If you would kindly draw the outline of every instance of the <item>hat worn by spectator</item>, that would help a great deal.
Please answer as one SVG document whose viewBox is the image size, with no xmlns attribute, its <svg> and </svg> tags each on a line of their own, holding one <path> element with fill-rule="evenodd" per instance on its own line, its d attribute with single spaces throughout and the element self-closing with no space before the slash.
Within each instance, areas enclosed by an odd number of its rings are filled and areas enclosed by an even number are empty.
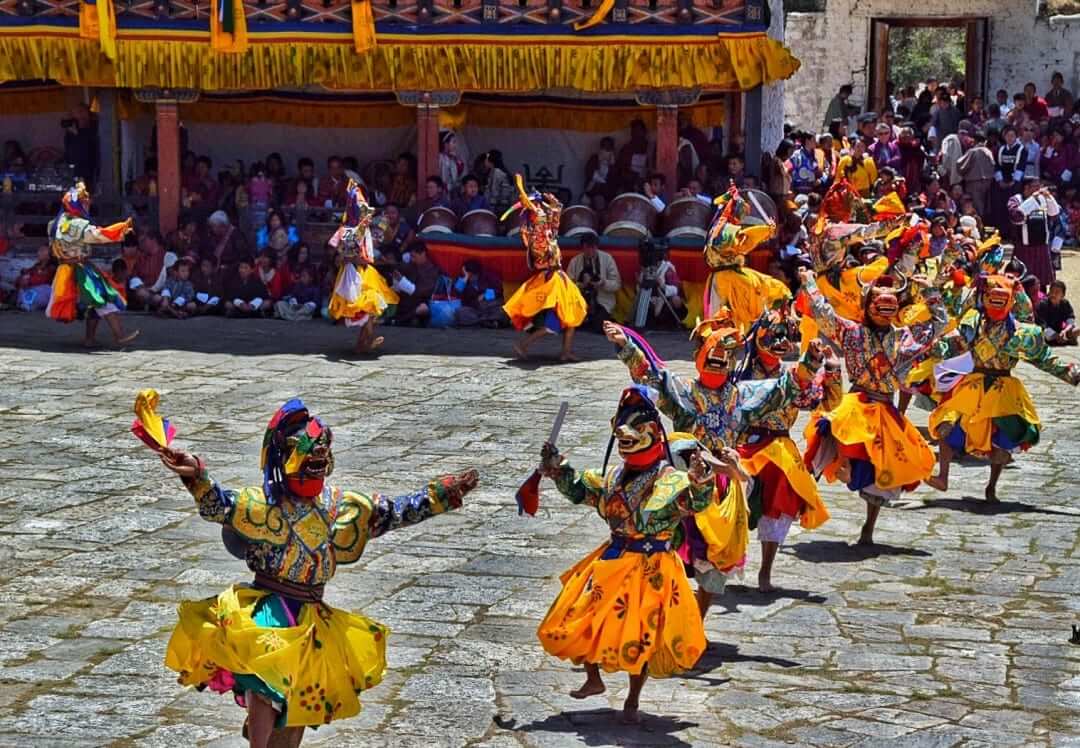
<svg viewBox="0 0 1080 748">
<path fill-rule="evenodd" d="M 229 225 L 230 223 L 228 216 L 224 211 L 219 210 L 212 213 L 207 220 L 208 224 L 217 225 Z"/>
</svg>

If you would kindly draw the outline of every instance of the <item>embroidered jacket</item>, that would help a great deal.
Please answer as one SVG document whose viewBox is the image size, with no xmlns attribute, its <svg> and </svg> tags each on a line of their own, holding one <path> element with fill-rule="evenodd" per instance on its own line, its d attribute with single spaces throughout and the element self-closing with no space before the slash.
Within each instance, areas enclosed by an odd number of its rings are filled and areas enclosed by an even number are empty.
<svg viewBox="0 0 1080 748">
<path fill-rule="evenodd" d="M 943 334 L 950 321 L 938 289 L 927 289 L 922 296 L 932 317 L 929 322 L 902 327 L 894 327 L 887 331 L 876 331 L 862 324 L 840 317 L 822 294 L 813 280 L 804 286 L 811 300 L 811 313 L 824 334 L 841 348 L 852 385 L 862 390 L 889 397 L 899 389 L 909 370 L 918 363 L 936 339 Z"/>
<path fill-rule="evenodd" d="M 356 493 L 327 486 L 319 496 L 309 500 L 299 500 L 286 496 L 279 504 L 268 504 L 261 488 L 225 489 L 204 472 L 201 476 L 183 482 L 195 499 L 200 515 L 206 520 L 227 526 L 249 542 L 246 563 L 251 571 L 298 584 L 323 584 L 333 577 L 337 565 L 358 562 L 368 541 L 394 529 L 418 523 L 433 516 L 462 507 L 462 498 L 441 479 L 432 480 L 426 488 L 412 494 L 391 498 L 377 494 Z"/>
<path fill-rule="evenodd" d="M 700 485 L 691 482 L 687 473 L 675 469 L 665 460 L 661 460 L 651 467 L 638 473 L 627 473 L 624 466 L 610 468 L 605 476 L 596 471 L 577 472 L 564 460 L 554 481 L 558 490 L 573 503 L 591 505 L 607 522 L 612 534 L 634 539 L 649 535 L 664 540 L 673 539 L 683 518 L 707 508 L 714 498 L 716 483 L 713 478 Z"/>
<path fill-rule="evenodd" d="M 730 379 L 719 389 L 706 388 L 699 380 L 681 377 L 664 368 L 654 368 L 641 350 L 629 340 L 617 355 L 627 366 L 634 381 L 658 390 L 657 408 L 670 418 L 676 431 L 689 432 L 713 450 L 721 445 L 735 447 L 746 430 L 755 427 L 784 430 L 784 416 L 777 415 L 794 404 L 812 384 L 816 368 L 804 362 L 789 370 L 784 369 L 776 379 L 746 381 L 735 383 Z"/>
<path fill-rule="evenodd" d="M 779 365 L 771 370 L 767 370 L 759 358 L 754 361 L 751 375 L 754 381 L 775 380 L 786 370 L 801 383 L 809 376 L 809 383 L 800 390 L 796 397 L 783 406 L 760 416 L 756 422 L 748 424 L 748 428 L 760 428 L 772 431 L 788 431 L 795 423 L 801 410 L 812 411 L 820 407 L 828 411 L 838 406 L 842 397 L 842 374 L 840 370 L 832 371 L 822 368 L 815 374 L 809 364 L 803 362 L 790 366 Z"/>
<path fill-rule="evenodd" d="M 1070 384 L 1076 384 L 1080 377 L 1080 366 L 1075 363 L 1067 363 L 1052 353 L 1045 340 L 1042 330 L 1038 325 L 1018 322 L 1012 316 L 999 322 L 986 319 L 977 309 L 966 312 L 960 323 L 957 337 L 947 349 L 939 342 L 938 346 L 942 354 L 955 355 L 956 345 L 971 352 L 975 369 L 988 369 L 1002 371 L 1011 371 L 1021 359 Z"/>
</svg>

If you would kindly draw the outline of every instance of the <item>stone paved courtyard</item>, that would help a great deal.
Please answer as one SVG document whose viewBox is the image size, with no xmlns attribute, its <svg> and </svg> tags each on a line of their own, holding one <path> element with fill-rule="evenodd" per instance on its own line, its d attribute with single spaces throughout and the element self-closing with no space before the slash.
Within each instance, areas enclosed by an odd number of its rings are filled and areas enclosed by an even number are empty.
<svg viewBox="0 0 1080 748">
<path fill-rule="evenodd" d="M 578 703 L 565 695 L 583 676 L 541 652 L 533 631 L 558 589 L 557 575 L 605 538 L 604 523 L 545 488 L 540 518 L 518 518 L 512 492 L 530 470 L 561 398 L 573 403 L 560 443 L 577 466 L 600 465 L 608 420 L 627 375 L 602 339 L 581 335 L 582 364 L 517 366 L 507 360 L 509 333 L 390 330 L 384 355 L 363 361 L 349 357 L 350 334 L 327 325 L 211 320 L 166 323 L 132 315 L 144 335 L 131 351 L 82 352 L 79 329 L 7 312 L 0 324 L 0 745 L 240 746 L 241 712 L 222 697 L 181 690 L 161 661 L 178 600 L 209 596 L 249 575 L 221 546 L 217 527 L 200 520 L 186 491 L 128 432 L 134 393 L 146 385 L 158 388 L 183 447 L 205 456 L 214 475 L 229 486 L 258 483 L 258 448 L 265 422 L 283 400 L 298 394 L 336 430 L 337 483 L 387 492 L 405 491 L 433 475 L 476 465 L 484 480 L 463 511 L 376 540 L 358 565 L 338 571 L 328 602 L 365 613 L 392 626 L 389 675 L 365 696 L 362 716 L 309 734 L 305 745 L 349 746 L 864 745 L 1080 745 L 1080 647 L 1068 644 L 1071 624 L 1080 622 L 1078 393 L 1029 368 L 1023 370 L 1046 425 L 1042 444 L 1003 475 L 1000 506 L 981 502 L 984 468 L 960 466 L 947 497 L 921 490 L 882 517 L 874 551 L 854 548 L 863 503 L 842 491 L 824 489 L 834 519 L 813 534 L 793 530 L 773 578 L 785 591 L 763 597 L 750 589 L 759 551 L 753 546 L 745 586 L 734 587 L 706 621 L 711 645 L 694 674 L 646 685 L 641 729 L 620 728 L 614 720 L 626 679 L 611 676 L 608 695 Z M 657 336 L 658 350 L 684 372 L 691 370 L 683 337 Z"/>
</svg>

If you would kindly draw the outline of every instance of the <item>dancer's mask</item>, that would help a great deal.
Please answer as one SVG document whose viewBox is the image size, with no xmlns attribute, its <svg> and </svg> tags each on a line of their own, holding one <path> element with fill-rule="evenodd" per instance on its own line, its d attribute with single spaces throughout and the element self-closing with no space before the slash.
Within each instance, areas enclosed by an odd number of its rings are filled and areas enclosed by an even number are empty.
<svg viewBox="0 0 1080 748">
<path fill-rule="evenodd" d="M 326 479 L 332 472 L 334 464 L 331 446 L 333 433 L 319 418 L 312 416 L 300 399 L 293 399 L 284 404 L 270 421 L 264 437 L 262 456 L 262 466 L 264 473 L 264 490 L 268 498 L 278 499 L 286 492 L 292 495 L 307 498 L 321 494 Z"/>
<path fill-rule="evenodd" d="M 739 329 L 734 323 L 728 310 L 723 308 L 719 314 L 698 324 L 691 335 L 692 340 L 696 340 L 698 344 L 695 360 L 700 382 L 707 387 L 713 389 L 723 386 L 733 371 L 738 362 L 738 354 L 744 343 L 744 339 Z"/>
</svg>

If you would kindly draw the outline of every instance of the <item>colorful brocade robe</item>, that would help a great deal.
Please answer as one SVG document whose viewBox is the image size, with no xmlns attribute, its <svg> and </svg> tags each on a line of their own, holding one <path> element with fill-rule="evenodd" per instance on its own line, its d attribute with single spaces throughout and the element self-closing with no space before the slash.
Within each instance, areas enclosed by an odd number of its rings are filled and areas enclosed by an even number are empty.
<svg viewBox="0 0 1080 748">
<path fill-rule="evenodd" d="M 899 389 L 909 371 L 944 332 L 949 323 L 949 318 L 939 292 L 935 289 L 926 289 L 923 297 L 931 316 L 928 322 L 902 327 L 893 327 L 887 331 L 875 331 L 863 324 L 840 317 L 818 288 L 813 280 L 804 286 L 810 298 L 810 310 L 822 333 L 838 345 L 844 358 L 849 378 L 853 387 L 882 396 L 890 396 Z"/>
<path fill-rule="evenodd" d="M 368 541 L 397 528 L 417 523 L 455 508 L 449 500 L 447 487 L 441 479 L 432 480 L 425 489 L 401 497 L 391 498 L 375 493 L 367 494 L 326 487 L 320 495 L 307 501 L 287 497 L 274 505 L 267 501 L 261 488 L 251 487 L 235 491 L 224 488 L 205 473 L 184 483 L 195 499 L 200 515 L 206 520 L 227 526 L 247 542 L 246 562 L 251 572 L 302 585 L 324 584 L 333 576 L 338 565 L 354 563 L 360 559 Z"/>
<path fill-rule="evenodd" d="M 633 342 L 628 342 L 619 353 L 618 358 L 626 364 L 633 380 L 657 390 L 657 407 L 671 419 L 675 430 L 692 434 L 713 450 L 720 445 L 735 447 L 746 430 L 754 427 L 781 430 L 787 430 L 784 424 L 790 416 L 787 410 L 794 408 L 795 418 L 799 408 L 812 398 L 811 388 L 816 370 L 806 363 L 782 371 L 777 379 L 751 380 L 736 383 L 730 379 L 721 387 L 715 389 L 706 387 L 698 380 L 681 377 L 664 368 L 656 368 Z"/>
</svg>

